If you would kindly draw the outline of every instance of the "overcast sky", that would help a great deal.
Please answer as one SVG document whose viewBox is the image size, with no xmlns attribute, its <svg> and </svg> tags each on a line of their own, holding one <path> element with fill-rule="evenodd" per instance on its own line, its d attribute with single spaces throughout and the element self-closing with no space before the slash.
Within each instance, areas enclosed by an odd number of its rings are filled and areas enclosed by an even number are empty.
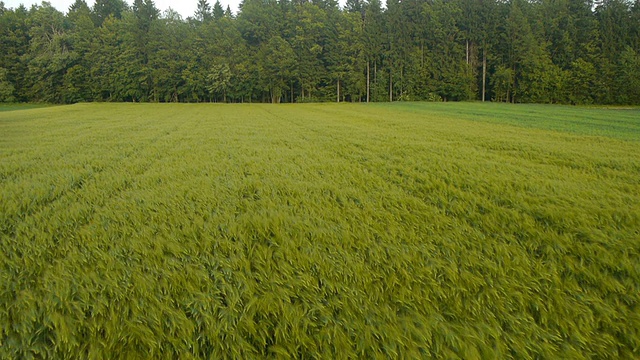
<svg viewBox="0 0 640 360">
<path fill-rule="evenodd" d="M 198 0 L 182 0 L 178 1 L 154 0 L 155 6 L 163 12 L 170 7 L 180 13 L 184 19 L 194 14 Z M 14 0 L 3 0 L 6 8 L 15 8 L 22 4 L 23 4 L 28 8 L 30 8 L 32 4 L 40 4 L 42 1 Z M 69 7 L 75 0 L 51 0 L 50 3 L 57 9 L 66 13 Z M 238 4 L 239 4 L 241 0 L 219 0 L 225 10 L 228 4 L 234 13 L 237 13 Z M 86 0 L 87 4 L 91 7 L 93 6 L 95 0 Z M 209 0 L 210 5 L 214 4 L 216 0 Z M 131 4 L 134 0 L 128 0 L 127 3 Z"/>
</svg>

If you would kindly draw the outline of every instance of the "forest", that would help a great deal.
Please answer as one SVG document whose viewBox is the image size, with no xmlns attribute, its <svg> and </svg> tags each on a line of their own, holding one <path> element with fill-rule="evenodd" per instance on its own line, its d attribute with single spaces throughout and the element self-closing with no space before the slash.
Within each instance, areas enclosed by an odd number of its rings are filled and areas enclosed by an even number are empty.
<svg viewBox="0 0 640 360">
<path fill-rule="evenodd" d="M 121 0 L 97 0 L 91 8 L 84 0 L 78 0 L 63 13 L 45 1 L 40 6 L 8 8 L 0 1 L 0 102 L 74 103 L 79 102 L 290 102 L 349 101 L 353 102 L 474 100 L 521 103 L 606 104 L 640 104 L 640 0 L 634 3 L 624 0 L 508 0 L 389 0 L 384 5 L 378 0 L 348 0 L 343 8 L 334 0 L 244 0 L 236 14 L 217 3 L 199 0 L 196 13 L 186 19 L 171 9 L 161 12 L 151 0 L 135 0 L 131 6 Z"/>
</svg>

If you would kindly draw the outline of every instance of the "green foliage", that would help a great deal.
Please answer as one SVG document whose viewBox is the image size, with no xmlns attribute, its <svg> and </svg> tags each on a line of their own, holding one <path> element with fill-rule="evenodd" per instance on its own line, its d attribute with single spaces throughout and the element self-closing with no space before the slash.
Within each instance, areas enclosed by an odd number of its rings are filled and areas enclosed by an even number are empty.
<svg viewBox="0 0 640 360">
<path fill-rule="evenodd" d="M 0 9 L 0 68 L 7 69 L 1 88 L 17 101 L 64 103 L 91 101 L 164 102 L 286 102 L 333 101 L 367 102 L 428 100 L 432 94 L 446 101 L 489 99 L 517 103 L 638 104 L 637 55 L 640 51 L 640 3 L 623 0 L 591 1 L 565 0 L 543 1 L 454 0 L 412 1 L 378 1 L 349 0 L 341 10 L 335 0 L 301 1 L 271 0 L 245 0 L 235 16 L 218 1 L 197 0 L 194 16 L 183 16 L 170 9 L 161 13 L 152 0 L 134 0 L 130 6 L 123 0 L 97 0 L 90 9 L 85 0 L 75 0 L 65 15 L 46 2 L 31 8 Z M 229 75 L 211 70 L 227 64 Z M 223 81 L 213 79 L 222 74 Z"/>
<path fill-rule="evenodd" d="M 15 95 L 14 97 L 15 90 L 14 86 L 7 80 L 7 70 L 0 67 L 0 102 L 15 102 Z"/>
<path fill-rule="evenodd" d="M 216 0 L 216 1 L 214 4 L 212 11 L 212 18 L 218 20 L 223 18 L 225 13 L 219 1 L 220 0 Z"/>
<path fill-rule="evenodd" d="M 514 80 L 514 74 L 512 70 L 503 66 L 499 66 L 491 80 L 494 91 L 494 101 L 501 102 L 509 102 L 509 96 L 511 92 L 511 88 Z"/>
<path fill-rule="evenodd" d="M 219 358 L 466 358 L 545 359 L 634 358 L 640 357 L 640 267 L 640 159 L 638 111 L 570 107 L 466 103 L 402 103 L 381 105 L 350 104 L 326 105 L 89 104 L 0 112 L 0 358 Z"/>
<path fill-rule="evenodd" d="M 218 65 L 214 65 L 207 76 L 207 90 L 214 96 L 218 95 L 222 95 L 225 103 L 226 101 L 226 92 L 230 85 L 231 75 L 229 65 L 225 63 Z"/>
<path fill-rule="evenodd" d="M 627 47 L 622 53 L 618 61 L 616 72 L 616 81 L 615 88 L 621 103 L 640 103 L 640 70 L 640 55 L 630 47 Z"/>
<path fill-rule="evenodd" d="M 257 55 L 260 60 L 259 67 L 263 89 L 269 92 L 272 103 L 280 103 L 283 93 L 288 87 L 289 82 L 296 77 L 296 66 L 295 55 L 289 43 L 279 36 L 275 36 L 263 45 Z"/>
<path fill-rule="evenodd" d="M 68 31 L 68 27 L 63 14 L 55 9 L 48 2 L 43 2 L 43 6 L 37 8 L 30 17 L 31 25 L 29 33 L 31 38 L 30 45 L 30 51 L 27 55 L 28 70 L 26 77 L 30 88 L 27 94 L 34 102 L 64 103 L 63 94 L 64 73 L 76 62 L 78 54 L 72 51 Z"/>
<path fill-rule="evenodd" d="M 571 73 L 569 81 L 570 99 L 573 104 L 590 104 L 594 102 L 594 95 L 598 93 L 597 72 L 593 64 L 588 62 L 581 58 L 572 63 Z"/>
<path fill-rule="evenodd" d="M 96 26 L 102 25 L 104 21 L 111 17 L 116 19 L 120 19 L 127 8 L 127 4 L 122 0 L 96 0 L 94 4 L 92 13 Z"/>
<path fill-rule="evenodd" d="M 205 22 L 211 21 L 213 17 L 213 15 L 211 11 L 211 7 L 207 0 L 198 0 L 197 8 L 195 14 L 194 13 L 196 20 L 197 20 L 204 23 Z"/>
</svg>

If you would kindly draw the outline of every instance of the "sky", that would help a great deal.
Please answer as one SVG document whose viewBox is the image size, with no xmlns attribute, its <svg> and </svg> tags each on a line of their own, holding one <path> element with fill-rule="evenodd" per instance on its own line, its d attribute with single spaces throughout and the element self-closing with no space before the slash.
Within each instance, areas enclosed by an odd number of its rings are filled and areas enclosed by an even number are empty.
<svg viewBox="0 0 640 360">
<path fill-rule="evenodd" d="M 163 12 L 170 7 L 182 15 L 185 19 L 190 16 L 193 16 L 195 12 L 197 3 L 198 0 L 182 0 L 178 1 L 154 0 L 154 3 L 159 10 Z M 34 4 L 40 4 L 42 1 L 16 0 L 3 0 L 6 8 L 15 8 L 22 4 L 29 8 Z M 50 0 L 49 2 L 58 10 L 66 13 L 69 7 L 76 0 Z M 241 0 L 219 0 L 224 10 L 229 5 L 233 13 L 237 13 L 238 6 Z M 92 7 L 94 3 L 94 0 L 86 0 L 87 4 Z M 209 0 L 210 5 L 214 4 L 216 0 Z M 130 6 L 133 0 L 125 0 Z"/>
</svg>

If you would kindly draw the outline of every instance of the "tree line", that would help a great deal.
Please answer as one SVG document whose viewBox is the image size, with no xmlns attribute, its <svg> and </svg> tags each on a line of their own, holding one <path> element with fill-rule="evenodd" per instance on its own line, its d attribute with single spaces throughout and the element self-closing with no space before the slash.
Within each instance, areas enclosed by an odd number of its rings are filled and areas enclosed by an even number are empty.
<svg viewBox="0 0 640 360">
<path fill-rule="evenodd" d="M 413 100 L 442 101 L 474 100 L 512 102 L 591 104 L 640 104 L 640 0 L 633 3 L 623 0 L 389 0 L 384 5 L 378 0 L 348 0 L 343 9 L 335 0 L 243 0 L 236 15 L 216 2 L 212 5 L 206 0 L 198 0 L 196 13 L 185 19 L 171 9 L 161 13 L 152 0 L 135 0 L 131 7 L 121 0 L 97 0 L 92 8 L 83 0 L 76 0 L 64 14 L 45 2 L 37 6 L 9 9 L 0 1 L 0 101 L 67 103 L 90 101 L 163 102 L 237 102 L 384 101 Z"/>
</svg>

